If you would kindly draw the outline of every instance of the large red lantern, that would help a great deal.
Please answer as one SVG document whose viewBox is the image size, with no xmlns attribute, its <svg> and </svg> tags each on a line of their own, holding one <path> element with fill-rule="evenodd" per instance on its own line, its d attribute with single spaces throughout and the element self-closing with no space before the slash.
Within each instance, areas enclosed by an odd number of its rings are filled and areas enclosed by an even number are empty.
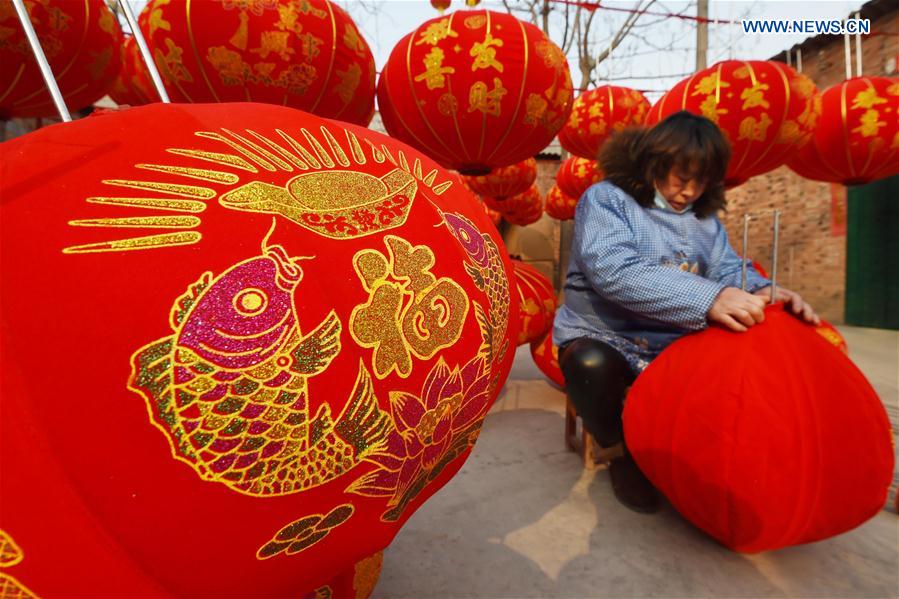
<svg viewBox="0 0 899 599">
<path fill-rule="evenodd" d="M 88 107 L 106 94 L 113 84 L 120 68 L 121 57 L 118 50 L 122 41 L 122 35 L 115 17 L 103 0 L 85 0 L 78 2 L 58 0 L 25 3 L 32 23 L 68 108 L 72 111 Z M 18 117 L 44 117 L 58 114 L 11 1 L 0 1 L 0 120 Z"/>
<path fill-rule="evenodd" d="M 415 150 L 367 129 L 272 105 L 248 104 L 153 104 L 46 128 L 0 145 L 2 216 L 0 424 L 0 526 L 26 554 L 15 576 L 40 596 L 301 596 L 385 547 L 410 515 L 461 467 L 510 368 L 517 336 L 517 293 L 510 287 L 511 265 L 482 208 L 435 163 Z M 120 132 L 152 132 L 134 142 Z"/>
<path fill-rule="evenodd" d="M 382 70 L 378 85 L 378 103 L 383 122 L 390 135 L 414 146 L 447 167 L 469 175 L 486 173 L 494 168 L 510 165 L 534 156 L 552 140 L 567 118 L 572 100 L 572 88 L 567 61 L 562 51 L 538 28 L 505 13 L 479 10 L 455 12 L 447 16 L 429 20 L 399 42 Z"/>
<path fill-rule="evenodd" d="M 576 208 L 579 198 L 575 197 L 569 196 L 562 191 L 557 184 L 552 186 L 547 194 L 545 204 L 545 212 L 551 217 L 558 220 L 570 220 L 574 218 Z"/>
<path fill-rule="evenodd" d="M 519 260 L 513 260 L 514 275 L 519 297 L 519 316 L 518 341 L 519 345 L 532 342 L 540 338 L 551 328 L 556 308 L 556 296 L 552 283 L 544 274 L 534 267 Z"/>
<path fill-rule="evenodd" d="M 597 158 L 602 145 L 611 134 L 632 126 L 642 125 L 651 104 L 640 91 L 618 86 L 605 85 L 582 93 L 574 102 L 568 121 L 559 133 L 559 141 L 564 149 L 575 155 L 593 160 Z"/>
<path fill-rule="evenodd" d="M 167 0 L 152 0 L 142 12 L 140 22 L 172 100 L 183 102 L 262 102 L 298 108 L 322 116 L 367 126 L 374 112 L 375 66 L 371 50 L 349 15 L 335 3 L 328 0 L 223 0 L 219 2 L 171 2 Z"/>
<path fill-rule="evenodd" d="M 556 175 L 556 184 L 563 193 L 573 198 L 579 199 L 590 186 L 603 180 L 604 175 L 597 161 L 578 157 L 570 157 L 562 163 Z"/>
<path fill-rule="evenodd" d="M 646 124 L 654 125 L 673 113 L 683 110 L 707 117 L 718 125 L 731 146 L 732 154 L 725 180 L 727 187 L 739 185 L 750 177 L 764 173 L 779 167 L 810 139 L 818 116 L 814 100 L 816 89 L 812 80 L 782 63 L 770 61 L 737 61 L 731 60 L 718 63 L 683 80 L 658 100 L 647 115 Z"/>
<path fill-rule="evenodd" d="M 891 430 L 882 404 L 866 378 L 842 352 L 778 304 L 766 309 L 766 321 L 741 334 L 716 327 L 682 338 L 665 350 L 636 380 L 625 403 L 624 428 L 629 450 L 643 471 L 685 517 L 725 545 L 738 551 L 757 552 L 823 539 L 854 528 L 883 509 L 894 466 Z"/>
<path fill-rule="evenodd" d="M 551 330 L 539 338 L 530 343 L 530 350 L 532 358 L 539 369 L 547 378 L 560 388 L 565 388 L 565 382 L 564 375 L 561 370 L 559 362 L 558 348 L 553 342 Z"/>
<path fill-rule="evenodd" d="M 109 93 L 110 97 L 119 105 L 125 105 L 136 106 L 158 101 L 159 97 L 154 87 L 134 37 L 126 34 L 122 47 L 121 54 L 122 65 L 118 76 Z"/>
<path fill-rule="evenodd" d="M 862 184 L 899 173 L 899 80 L 885 77 L 859 77 L 842 82 L 820 93 L 816 99 L 820 106 L 821 113 L 810 142 L 787 164 L 794 171 L 807 178 L 853 185 Z"/>
<path fill-rule="evenodd" d="M 520 226 L 526 226 L 537 222 L 543 214 L 543 201 L 536 185 L 532 185 L 528 190 L 522 193 L 500 201 L 494 199 L 492 202 L 486 202 L 489 207 L 495 207 L 508 222 Z"/>
<path fill-rule="evenodd" d="M 475 193 L 498 199 L 502 199 L 525 192 L 536 180 L 537 174 L 537 163 L 533 157 L 518 163 L 509 166 L 496 168 L 484 175 L 472 176 L 465 177 L 466 183 Z"/>
</svg>

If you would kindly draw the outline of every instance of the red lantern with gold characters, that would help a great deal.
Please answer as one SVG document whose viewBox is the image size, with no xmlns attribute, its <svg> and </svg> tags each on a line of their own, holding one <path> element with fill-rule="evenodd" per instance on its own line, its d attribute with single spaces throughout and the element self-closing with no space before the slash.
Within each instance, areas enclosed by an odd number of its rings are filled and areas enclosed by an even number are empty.
<svg viewBox="0 0 899 599">
<path fill-rule="evenodd" d="M 375 66 L 371 50 L 349 15 L 335 3 L 328 0 L 229 0 L 196 2 L 171 2 L 167 0 L 152 0 L 141 13 L 140 23 L 171 98 L 177 102 L 262 102 L 299 108 L 321 116 L 367 126 L 374 112 Z"/>
<path fill-rule="evenodd" d="M 814 98 L 817 90 L 812 80 L 782 63 L 770 61 L 742 61 L 730 60 L 718 63 L 683 80 L 658 100 L 647 115 L 646 124 L 654 125 L 673 113 L 683 110 L 704 116 L 717 124 L 731 146 L 732 154 L 724 184 L 731 188 L 750 178 L 779 167 L 810 139 L 818 118 Z"/>
<path fill-rule="evenodd" d="M 481 206 L 441 168 L 418 151 L 368 129 L 266 104 L 154 104 L 49 127 L 0 145 L 2 239 L 0 407 L 1 544 L 15 543 L 26 557 L 8 574 L 39 596 L 296 596 L 357 572 L 356 564 L 383 549 L 415 510 L 462 466 L 510 369 L 517 337 L 517 293 L 510 286 L 512 266 Z M 151 132 L 134 143 L 120 132 Z"/>
<path fill-rule="evenodd" d="M 816 101 L 820 104 L 820 117 L 810 141 L 787 165 L 797 173 L 808 178 L 852 185 L 862 184 L 899 173 L 899 79 L 883 77 L 857 77 L 831 87 L 817 95 Z"/>
<path fill-rule="evenodd" d="M 565 389 L 565 380 L 559 364 L 558 347 L 553 343 L 552 332 L 550 329 L 543 337 L 533 341 L 530 344 L 530 349 L 531 355 L 536 365 L 545 376 L 556 385 L 561 388 Z"/>
<path fill-rule="evenodd" d="M 641 92 L 621 86 L 604 85 L 581 94 L 575 99 L 568 121 L 559 133 L 559 141 L 564 148 L 574 155 L 593 160 L 597 158 L 602 145 L 611 134 L 629 127 L 642 125 L 651 104 Z"/>
<path fill-rule="evenodd" d="M 567 119 L 572 100 L 572 87 L 567 61 L 563 53 L 541 30 L 506 13 L 479 10 L 457 12 L 427 21 L 397 44 L 382 71 L 378 84 L 378 104 L 384 124 L 390 135 L 412 145 L 444 165 L 468 175 L 485 174 L 495 167 L 507 166 L 534 156 L 550 142 Z"/>
<path fill-rule="evenodd" d="M 518 344 L 520 345 L 537 340 L 551 328 L 556 308 L 556 296 L 552 283 L 543 273 L 533 266 L 519 260 L 512 260 L 516 285 L 519 297 L 519 313 Z"/>
<path fill-rule="evenodd" d="M 520 226 L 526 226 L 537 222 L 541 217 L 543 213 L 543 201 L 536 185 L 532 185 L 528 190 L 522 193 L 503 200 L 493 200 L 493 203 L 488 203 L 488 206 L 498 206 L 497 209 L 508 222 Z"/>
<path fill-rule="evenodd" d="M 136 106 L 159 101 L 159 97 L 155 89 L 145 64 L 140 54 L 139 48 L 133 36 L 126 35 L 122 46 L 121 55 L 122 65 L 118 76 L 109 93 L 110 97 L 119 105 L 125 105 Z"/>
<path fill-rule="evenodd" d="M 603 180 L 604 175 L 597 161 L 579 157 L 570 157 L 562 163 L 556 175 L 556 185 L 563 193 L 573 198 L 579 199 L 590 186 Z"/>
<path fill-rule="evenodd" d="M 537 174 L 537 166 L 536 161 L 533 157 L 510 166 L 495 168 L 485 175 L 471 176 L 465 176 L 466 183 L 472 190 L 478 194 L 498 199 L 502 199 L 525 192 L 536 180 Z"/>
<path fill-rule="evenodd" d="M 115 17 L 103 0 L 85 0 L 78 2 L 58 0 L 42 0 L 25 2 L 31 21 L 67 106 L 72 111 L 88 107 L 107 93 L 114 83 L 120 67 L 121 59 L 118 49 L 122 42 L 122 35 Z M 58 112 L 50 96 L 12 2 L 5 0 L 0 2 L 0 120 L 21 117 L 39 117 L 56 116 Z"/>
<path fill-rule="evenodd" d="M 579 198 L 570 196 L 561 191 L 557 184 L 551 187 L 546 197 L 545 206 L 545 212 L 551 217 L 558 220 L 570 220 L 574 218 L 576 208 Z"/>
</svg>

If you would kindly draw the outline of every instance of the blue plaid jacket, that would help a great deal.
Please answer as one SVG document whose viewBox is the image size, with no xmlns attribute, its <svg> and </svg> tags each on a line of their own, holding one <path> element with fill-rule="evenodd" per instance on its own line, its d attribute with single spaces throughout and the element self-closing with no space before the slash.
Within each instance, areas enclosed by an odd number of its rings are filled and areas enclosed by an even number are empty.
<svg viewBox="0 0 899 599">
<path fill-rule="evenodd" d="M 632 197 L 610 182 L 602 182 L 589 188 L 578 202 L 563 306 L 556 313 L 553 332 L 554 343 L 561 345 L 581 337 L 598 339 L 618 349 L 638 374 L 669 344 L 686 333 L 707 327 L 707 314 L 720 291 L 727 286 L 740 287 L 742 261 L 730 246 L 725 228 L 715 215 L 699 220 L 691 210 L 680 214 L 655 207 L 642 208 Z M 750 266 L 747 270 L 747 291 L 753 292 L 771 283 Z"/>
</svg>

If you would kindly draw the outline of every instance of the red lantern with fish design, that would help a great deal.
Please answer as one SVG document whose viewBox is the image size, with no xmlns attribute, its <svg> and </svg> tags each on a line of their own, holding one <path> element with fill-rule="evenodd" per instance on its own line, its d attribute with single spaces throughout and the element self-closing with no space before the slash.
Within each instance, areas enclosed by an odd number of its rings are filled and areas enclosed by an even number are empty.
<svg viewBox="0 0 899 599">
<path fill-rule="evenodd" d="M 494 198 L 501 199 L 525 192 L 536 181 L 537 173 L 537 166 L 535 158 L 530 158 L 521 162 L 505 167 L 500 167 L 492 170 L 485 175 L 465 177 L 466 183 L 475 193 Z"/>
<path fill-rule="evenodd" d="M 171 98 L 177 102 L 262 102 L 299 108 L 324 117 L 365 125 L 370 121 L 374 111 L 375 65 L 371 50 L 349 15 L 335 3 L 328 0 L 222 0 L 218 2 L 171 2 L 167 0 L 152 0 L 142 11 L 140 23 Z"/>
<path fill-rule="evenodd" d="M 576 207 L 578 202 L 578 198 L 569 196 L 563 192 L 556 184 L 551 187 L 547 195 L 545 205 L 545 212 L 551 217 L 558 220 L 570 220 L 574 218 Z"/>
<path fill-rule="evenodd" d="M 485 174 L 494 168 L 507 166 L 534 156 L 548 144 L 566 121 L 572 101 L 572 87 L 567 61 L 561 50 L 539 29 L 508 14 L 490 11 L 460 11 L 427 21 L 397 44 L 382 71 L 378 85 L 378 104 L 384 124 L 390 135 L 412 145 L 447 167 L 469 175 Z"/>
<path fill-rule="evenodd" d="M 136 106 L 159 101 L 159 97 L 155 89 L 148 71 L 140 53 L 139 48 L 133 36 L 126 34 L 121 53 L 122 65 L 118 76 L 109 94 L 113 101 L 120 105 Z"/>
<path fill-rule="evenodd" d="M 533 266 L 519 260 L 512 260 L 519 299 L 519 316 L 520 320 L 518 338 L 519 345 L 537 340 L 551 328 L 556 308 L 556 296 L 552 283 L 544 274 Z"/>
<path fill-rule="evenodd" d="M 498 207 L 498 210 L 507 221 L 515 225 L 522 226 L 526 226 L 537 222 L 541 217 L 543 213 L 543 201 L 536 185 L 532 185 L 528 190 L 523 193 L 501 200 L 493 199 L 492 205 Z"/>
<path fill-rule="evenodd" d="M 545 376 L 556 385 L 561 388 L 565 389 L 565 380 L 559 364 L 558 348 L 553 342 L 551 328 L 543 337 L 535 340 L 530 343 L 530 349 L 531 355 L 536 365 Z"/>
<path fill-rule="evenodd" d="M 31 21 L 69 110 L 73 111 L 87 107 L 105 95 L 112 86 L 119 71 L 121 59 L 118 50 L 122 41 L 122 35 L 115 17 L 103 0 L 85 0 L 81 2 L 67 2 L 60 0 L 44 0 L 25 3 Z M 58 112 L 50 96 L 12 2 L 5 0 L 0 3 L 0 120 L 18 117 L 39 117 L 56 116 Z"/>
<path fill-rule="evenodd" d="M 816 99 L 820 106 L 820 116 L 810 142 L 787 164 L 793 170 L 806 178 L 856 185 L 899 174 L 899 80 L 885 77 L 857 77 L 831 87 L 819 94 Z"/>
<path fill-rule="evenodd" d="M 720 62 L 681 81 L 659 99 L 646 117 L 647 125 L 654 125 L 673 113 L 683 110 L 706 117 L 716 123 L 731 146 L 732 154 L 724 184 L 731 188 L 754 176 L 779 167 L 810 139 L 818 118 L 814 98 L 817 91 L 811 79 L 782 63 L 771 61 L 730 61 Z"/>
<path fill-rule="evenodd" d="M 0 431 L 0 530 L 26 553 L 14 576 L 37 595 L 148 596 L 298 596 L 346 573 L 354 564 L 386 547 L 408 517 L 461 467 L 510 368 L 517 336 L 517 295 L 510 288 L 511 264 L 481 206 L 441 168 L 412 148 L 363 128 L 272 105 L 248 104 L 151 104 L 42 129 L 0 145 L 2 237 Z M 152 131 L 133 144 L 120 131 Z"/>
<path fill-rule="evenodd" d="M 561 192 L 577 200 L 590 186 L 603 180 L 604 175 L 597 161 L 579 157 L 572 157 L 565 160 L 561 165 L 556 175 L 556 184 Z"/>
<path fill-rule="evenodd" d="M 604 85 L 583 93 L 574 101 L 568 121 L 559 133 L 559 143 L 573 155 L 593 160 L 597 158 L 602 145 L 611 134 L 629 127 L 642 125 L 650 106 L 649 102 L 641 92 L 624 87 L 609 85 Z"/>
</svg>

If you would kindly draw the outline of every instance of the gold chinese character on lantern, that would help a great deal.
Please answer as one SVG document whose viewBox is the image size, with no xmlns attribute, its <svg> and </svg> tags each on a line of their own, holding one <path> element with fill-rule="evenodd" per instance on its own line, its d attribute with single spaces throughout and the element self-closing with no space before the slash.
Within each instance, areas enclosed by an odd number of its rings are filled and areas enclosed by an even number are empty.
<svg viewBox="0 0 899 599">
<path fill-rule="evenodd" d="M 755 141 L 762 141 L 766 140 L 768 127 L 772 124 L 772 121 L 767 113 L 762 113 L 761 117 L 757 120 L 752 117 L 746 117 L 740 123 L 738 137 L 739 140 L 747 139 Z"/>
<path fill-rule="evenodd" d="M 502 98 L 507 92 L 499 78 L 493 78 L 494 89 L 489 90 L 486 83 L 480 81 L 473 84 L 470 89 L 469 96 L 469 103 L 468 112 L 472 112 L 476 110 L 495 116 L 499 116 L 500 112 L 500 106 Z"/>
<path fill-rule="evenodd" d="M 424 80 L 429 90 L 440 89 L 446 85 L 445 75 L 454 73 L 455 69 L 451 67 L 443 67 L 442 65 L 445 55 L 442 49 L 434 46 L 423 60 L 425 70 L 413 79 L 417 82 Z"/>
<path fill-rule="evenodd" d="M 450 37 L 458 38 L 458 33 L 451 29 L 451 23 L 449 17 L 431 24 L 419 35 L 419 39 L 415 42 L 415 46 L 425 44 L 436 45 L 438 42 Z"/>
<path fill-rule="evenodd" d="M 425 245 L 414 246 L 400 237 L 389 235 L 384 238 L 389 255 L 371 249 L 359 251 L 354 258 L 354 267 L 368 296 L 366 303 L 355 306 L 350 318 L 351 337 L 362 347 L 374 349 L 372 364 L 375 375 L 382 380 L 395 370 L 400 377 L 407 377 L 412 371 L 412 356 L 422 359 L 429 359 L 440 349 L 452 345 L 459 339 L 469 308 L 469 302 L 462 287 L 448 277 L 436 278 L 430 271 L 436 262 L 433 251 Z"/>
<path fill-rule="evenodd" d="M 770 104 L 764 98 L 764 91 L 769 89 L 769 85 L 760 82 L 756 82 L 751 87 L 744 89 L 741 93 L 740 98 L 744 101 L 741 108 L 744 109 L 756 107 L 770 108 Z"/>
<path fill-rule="evenodd" d="M 497 47 L 503 47 L 503 41 L 499 39 L 494 39 L 490 33 L 486 33 L 485 38 L 483 42 L 475 42 L 471 48 L 469 54 L 474 58 L 471 69 L 473 71 L 480 69 L 495 68 L 498 72 L 503 72 L 503 66 L 500 62 L 496 60 Z"/>
</svg>

